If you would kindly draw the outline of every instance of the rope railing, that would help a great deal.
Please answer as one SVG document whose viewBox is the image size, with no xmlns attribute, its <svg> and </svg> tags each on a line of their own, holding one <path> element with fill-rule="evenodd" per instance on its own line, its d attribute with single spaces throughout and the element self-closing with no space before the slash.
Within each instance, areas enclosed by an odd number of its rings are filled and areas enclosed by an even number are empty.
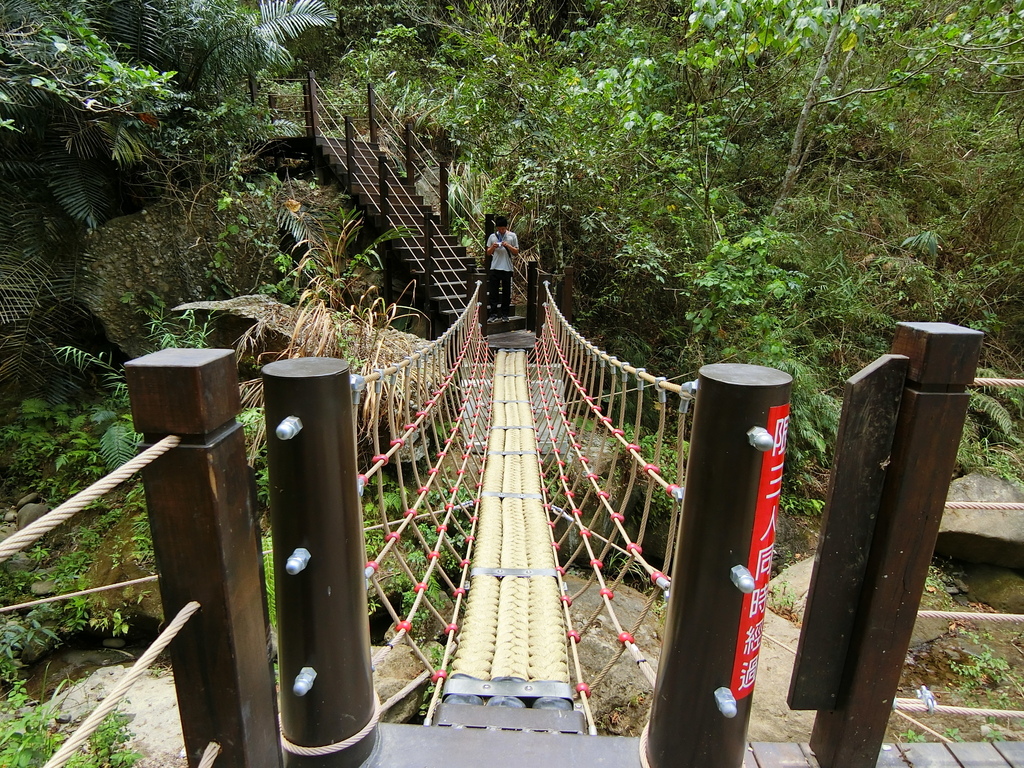
<svg viewBox="0 0 1024 768">
<path fill-rule="evenodd" d="M 47 762 L 43 768 L 62 768 L 89 739 L 107 717 L 127 694 L 132 686 L 137 682 L 175 637 L 200 607 L 199 603 L 194 601 L 185 605 L 152 644 L 138 659 L 129 671 L 114 688 L 83 722 L 73 734 Z"/>
<path fill-rule="evenodd" d="M 101 592 L 128 587 L 141 584 L 154 582 L 158 580 L 159 576 L 153 575 L 130 580 L 59 595 L 53 596 L 18 604 L 0 607 L 0 614 L 12 612 L 45 604 Z"/>
<path fill-rule="evenodd" d="M 167 436 L 120 467 L 94 483 L 23 529 L 9 537 L 0 543 L 0 563 L 26 548 L 51 530 L 115 488 L 137 472 L 180 443 L 180 438 L 176 436 Z"/>
</svg>

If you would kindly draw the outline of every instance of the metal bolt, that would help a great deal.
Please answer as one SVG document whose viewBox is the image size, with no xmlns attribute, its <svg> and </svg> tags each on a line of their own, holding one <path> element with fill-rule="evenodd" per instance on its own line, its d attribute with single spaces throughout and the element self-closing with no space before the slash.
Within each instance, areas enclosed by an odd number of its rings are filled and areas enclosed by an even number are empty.
<svg viewBox="0 0 1024 768">
<path fill-rule="evenodd" d="M 762 452 L 768 452 L 774 448 L 774 439 L 770 433 L 762 427 L 756 426 L 751 428 L 747 431 L 748 441 L 753 447 Z"/>
<path fill-rule="evenodd" d="M 756 582 L 753 576 L 745 566 L 741 565 L 735 565 L 730 572 L 730 578 L 732 582 L 739 590 L 745 594 L 752 593 L 756 587 Z"/>
<path fill-rule="evenodd" d="M 685 495 L 685 488 L 681 486 L 678 486 L 672 490 L 672 498 L 678 503 L 682 503 L 684 499 Z"/>
<path fill-rule="evenodd" d="M 295 575 L 304 570 L 307 566 L 311 556 L 310 552 L 304 548 L 296 548 L 286 562 L 286 571 L 291 575 Z"/>
<path fill-rule="evenodd" d="M 714 696 L 717 707 L 724 716 L 728 718 L 734 718 L 737 713 L 737 702 L 730 689 L 726 687 L 720 687 L 714 691 Z"/>
<path fill-rule="evenodd" d="M 301 419 L 295 416 L 290 416 L 282 420 L 276 428 L 275 433 L 280 440 L 290 440 L 300 433 L 303 427 Z"/>
<path fill-rule="evenodd" d="M 312 687 L 317 675 L 316 670 L 311 667 L 303 667 L 293 682 L 293 693 L 297 696 L 304 696 Z"/>
</svg>

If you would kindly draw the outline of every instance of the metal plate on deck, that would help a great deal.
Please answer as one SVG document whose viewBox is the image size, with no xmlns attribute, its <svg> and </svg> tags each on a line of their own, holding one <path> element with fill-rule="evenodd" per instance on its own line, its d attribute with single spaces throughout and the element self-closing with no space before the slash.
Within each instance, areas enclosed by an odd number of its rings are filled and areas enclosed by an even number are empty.
<svg viewBox="0 0 1024 768">
<path fill-rule="evenodd" d="M 558 681 L 545 681 L 483 680 L 466 677 L 454 677 L 448 679 L 444 688 L 444 695 L 459 694 L 483 696 L 510 696 L 522 698 L 552 697 L 572 699 L 573 693 L 569 684 Z"/>
<path fill-rule="evenodd" d="M 540 731 L 567 734 L 586 734 L 586 723 L 583 713 L 575 710 L 519 709 L 504 707 L 469 704 L 451 704 L 443 703 L 439 706 L 433 725 L 460 728 L 483 728 L 501 730 Z"/>
<path fill-rule="evenodd" d="M 535 577 L 540 576 L 555 577 L 556 573 L 555 569 L 522 568 L 488 568 L 480 567 L 478 568 L 473 568 L 470 573 L 471 577 L 481 576 L 512 577 Z"/>
</svg>

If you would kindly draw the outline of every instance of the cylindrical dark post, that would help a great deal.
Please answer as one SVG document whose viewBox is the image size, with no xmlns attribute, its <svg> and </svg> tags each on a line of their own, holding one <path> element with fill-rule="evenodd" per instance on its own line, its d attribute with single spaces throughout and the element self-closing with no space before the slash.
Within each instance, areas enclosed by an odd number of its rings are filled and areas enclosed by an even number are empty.
<svg viewBox="0 0 1024 768">
<path fill-rule="evenodd" d="M 488 281 L 488 276 L 486 272 L 476 271 L 474 278 L 474 282 L 480 284 L 480 292 L 478 296 L 478 321 L 480 325 L 486 328 L 489 306 L 489 301 L 488 292 L 489 288 Z"/>
<path fill-rule="evenodd" d="M 538 262 L 528 262 L 526 271 L 527 277 L 526 296 L 527 294 L 526 323 L 527 329 L 539 334 L 537 298 L 538 292 Z"/>
<path fill-rule="evenodd" d="M 390 214 L 388 164 L 388 160 L 386 156 L 381 153 L 378 158 L 379 198 L 379 208 L 383 226 L 387 227 Z"/>
<path fill-rule="evenodd" d="M 770 574 L 787 430 L 791 376 L 775 369 L 739 364 L 717 364 L 700 369 L 684 504 L 662 652 L 650 723 L 647 756 L 653 768 L 736 768 L 742 766 Z"/>
<path fill-rule="evenodd" d="M 250 99 L 250 103 L 254 106 L 257 102 L 258 94 L 258 85 L 255 76 L 249 74 L 248 79 L 248 86 Z"/>
<path fill-rule="evenodd" d="M 314 71 L 308 70 L 304 91 L 306 92 L 307 100 L 307 136 L 314 138 L 320 136 L 319 127 L 319 101 L 317 91 L 317 85 Z"/>
<path fill-rule="evenodd" d="M 405 161 L 406 185 L 412 188 L 415 184 L 415 171 L 412 123 L 407 122 L 404 127 Z"/>
<path fill-rule="evenodd" d="M 423 230 L 424 234 L 423 247 L 423 256 L 424 278 L 427 297 L 433 296 L 435 292 L 434 275 L 435 268 L 434 259 L 434 249 L 433 244 L 434 228 L 433 211 L 428 207 L 424 207 L 420 210 L 423 217 Z"/>
<path fill-rule="evenodd" d="M 485 214 L 484 227 L 484 234 L 483 238 L 485 247 L 490 234 L 495 231 L 494 224 L 495 214 L 489 213 Z M 490 272 L 492 256 L 488 255 L 485 255 L 484 262 L 485 271 Z"/>
<path fill-rule="evenodd" d="M 575 271 L 573 266 L 568 266 L 564 269 L 561 289 L 560 304 L 560 308 L 567 322 L 571 323 L 573 319 L 573 296 Z"/>
<path fill-rule="evenodd" d="M 545 322 L 545 311 L 544 306 L 547 301 L 547 291 L 545 288 L 545 283 L 551 284 L 552 279 L 552 275 L 538 268 L 537 279 L 536 312 L 538 332 L 542 329 Z"/>
<path fill-rule="evenodd" d="M 279 646 L 281 723 L 284 736 L 293 744 L 312 747 L 336 744 L 358 733 L 370 720 L 375 708 L 364 575 L 366 559 L 362 531 L 362 511 L 357 486 L 356 443 L 349 369 L 346 361 L 326 358 L 298 358 L 271 363 L 263 368 Z M 286 768 L 349 768 L 363 763 L 376 741 L 375 729 L 357 744 L 324 757 L 299 756 L 285 751 Z"/>
<path fill-rule="evenodd" d="M 355 135 L 353 123 L 349 117 L 345 115 L 344 120 L 345 139 L 346 159 L 346 168 L 349 179 L 348 182 L 350 189 L 355 187 L 356 180 L 356 170 L 357 166 L 355 154 Z"/>
<path fill-rule="evenodd" d="M 439 187 L 440 225 L 446 232 L 449 226 L 449 218 L 450 214 L 449 205 L 449 168 L 447 163 L 442 163 L 439 168 Z"/>
<path fill-rule="evenodd" d="M 274 681 L 267 646 L 269 631 L 262 579 L 262 563 L 243 430 L 234 418 L 240 410 L 237 370 L 233 350 L 166 349 L 129 362 L 125 366 L 135 426 L 150 444 L 170 434 L 182 436 L 182 443 L 142 470 L 165 615 L 173 616 L 192 599 L 202 604 L 169 648 L 189 766 L 197 766 L 211 740 L 222 745 L 218 764 L 228 768 L 279 768 L 281 761 L 277 733 Z"/>
<path fill-rule="evenodd" d="M 371 82 L 367 87 L 367 107 L 369 128 L 370 143 L 377 144 L 378 140 L 377 112 L 375 91 Z"/>
</svg>

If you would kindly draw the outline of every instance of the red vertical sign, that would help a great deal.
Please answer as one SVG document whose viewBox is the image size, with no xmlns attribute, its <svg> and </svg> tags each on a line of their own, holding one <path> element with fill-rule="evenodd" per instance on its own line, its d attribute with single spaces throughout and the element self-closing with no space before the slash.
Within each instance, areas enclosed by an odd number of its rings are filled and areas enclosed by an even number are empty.
<svg viewBox="0 0 1024 768">
<path fill-rule="evenodd" d="M 753 529 L 747 567 L 756 582 L 754 590 L 744 596 L 738 631 L 732 676 L 731 691 L 738 701 L 753 692 L 767 601 L 776 529 L 776 518 L 779 505 L 789 420 L 789 404 L 770 407 L 766 429 L 773 437 L 773 447 L 763 455 Z"/>
</svg>

